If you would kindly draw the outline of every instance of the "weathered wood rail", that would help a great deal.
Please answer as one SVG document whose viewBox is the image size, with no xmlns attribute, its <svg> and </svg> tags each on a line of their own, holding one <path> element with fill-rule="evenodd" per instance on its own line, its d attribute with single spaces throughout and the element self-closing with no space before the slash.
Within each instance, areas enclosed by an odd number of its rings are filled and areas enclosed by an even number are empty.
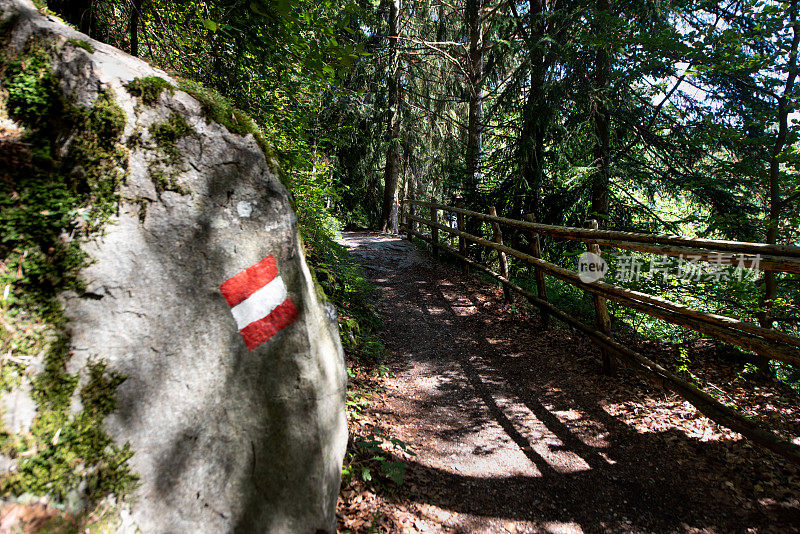
<svg viewBox="0 0 800 534">
<path fill-rule="evenodd" d="M 610 300 L 632 309 L 744 348 L 765 357 L 800 367 L 800 338 L 732 318 L 696 310 L 662 298 L 599 281 L 583 282 L 578 274 L 541 258 L 539 235 L 584 242 L 588 251 L 599 254 L 601 245 L 622 249 L 729 265 L 751 267 L 800 274 L 800 247 L 646 234 L 597 229 L 564 227 L 535 223 L 529 215 L 524 221 L 496 216 L 496 211 L 486 214 L 455 206 L 404 198 L 401 208 L 402 231 L 410 238 L 416 237 L 430 244 L 434 257 L 443 251 L 462 262 L 465 270 L 471 267 L 501 282 L 507 299 L 512 291 L 522 295 L 539 308 L 544 325 L 551 316 L 587 334 L 601 348 L 603 372 L 613 374 L 619 357 L 645 377 L 679 394 L 712 420 L 737 432 L 767 449 L 800 465 L 800 445 L 787 441 L 636 351 L 623 345 L 612 337 L 605 301 Z M 560 310 L 548 301 L 544 275 L 551 276 L 584 290 L 593 296 L 598 325 L 591 326 Z M 508 257 L 517 259 L 535 268 L 536 293 L 526 290 L 509 279 Z M 467 241 L 499 253 L 500 274 L 467 256 Z M 502 226 L 523 230 L 528 236 L 528 249 L 525 253 L 505 245 L 502 238 Z M 493 232 L 493 241 L 464 232 L 464 217 L 469 217 L 491 224 Z M 458 215 L 457 228 L 439 222 L 438 212 L 443 210 Z M 439 231 L 459 238 L 458 251 L 439 241 Z M 414 206 L 430 209 L 430 220 L 412 212 Z M 427 235 L 417 230 L 417 223 L 431 229 Z"/>
</svg>

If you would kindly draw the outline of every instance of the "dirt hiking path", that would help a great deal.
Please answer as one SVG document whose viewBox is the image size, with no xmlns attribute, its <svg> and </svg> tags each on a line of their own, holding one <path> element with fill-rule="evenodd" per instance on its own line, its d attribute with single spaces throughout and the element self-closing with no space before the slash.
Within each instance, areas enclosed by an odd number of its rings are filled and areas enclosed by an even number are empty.
<svg viewBox="0 0 800 534">
<path fill-rule="evenodd" d="M 756 450 L 736 435 L 718 427 L 676 396 L 657 389 L 624 370 L 615 379 L 599 375 L 598 350 L 579 334 L 558 325 L 544 331 L 534 313 L 503 303 L 500 291 L 485 282 L 434 262 L 403 239 L 376 233 L 346 233 L 343 241 L 378 289 L 379 311 L 383 318 L 382 338 L 389 351 L 388 365 L 395 375 L 380 380 L 383 392 L 356 424 L 365 431 L 381 430 L 404 441 L 417 455 L 407 459 L 406 483 L 386 492 L 356 483 L 344 490 L 339 509 L 341 531 L 364 532 L 775 532 L 800 531 L 800 473 L 781 460 Z"/>
</svg>

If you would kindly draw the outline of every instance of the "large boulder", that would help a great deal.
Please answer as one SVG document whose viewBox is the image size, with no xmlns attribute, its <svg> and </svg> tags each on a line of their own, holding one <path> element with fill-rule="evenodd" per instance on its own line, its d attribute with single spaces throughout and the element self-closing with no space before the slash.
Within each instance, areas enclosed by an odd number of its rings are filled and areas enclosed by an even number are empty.
<svg viewBox="0 0 800 534">
<path fill-rule="evenodd" d="M 25 0 L 0 1 L 6 56 L 15 57 L 38 47 L 46 50 L 61 91 L 71 105 L 91 108 L 101 97 L 110 99 L 124 111 L 125 125 L 119 141 L 129 150 L 117 210 L 100 232 L 81 244 L 92 262 L 80 272 L 85 288 L 61 293 L 71 351 L 65 370 L 86 386 L 100 361 L 101 371 L 116 377 L 115 406 L 102 425 L 117 447 L 131 446 L 128 464 L 140 481 L 129 499 L 124 500 L 125 528 L 151 532 L 334 532 L 336 499 L 347 436 L 344 406 L 346 375 L 333 306 L 321 303 L 304 256 L 290 197 L 262 140 L 237 133 L 214 121 L 213 103 L 180 90 L 181 83 L 140 60 L 82 35 L 55 19 L 44 16 Z M 92 395 L 78 394 L 79 386 L 69 402 L 74 414 L 91 408 Z"/>
</svg>

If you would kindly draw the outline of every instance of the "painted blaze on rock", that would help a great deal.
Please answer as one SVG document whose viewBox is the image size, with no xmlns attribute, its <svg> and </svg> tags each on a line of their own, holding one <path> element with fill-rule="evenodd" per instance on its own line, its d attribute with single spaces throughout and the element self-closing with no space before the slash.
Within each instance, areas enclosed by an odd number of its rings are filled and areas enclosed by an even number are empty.
<svg viewBox="0 0 800 534">
<path fill-rule="evenodd" d="M 278 272 L 275 257 L 270 255 L 258 263 L 242 271 L 224 282 L 220 289 L 229 304 L 238 328 L 249 350 L 253 349 L 272 338 L 275 334 L 296 320 L 298 313 L 296 306 L 288 296 L 286 287 Z"/>
<path fill-rule="evenodd" d="M 32 39 L 54 48 L 52 69 L 66 100 L 91 106 L 101 94 L 113 96 L 127 118 L 122 139 L 130 151 L 126 176 L 118 190 L 119 206 L 102 232 L 81 245 L 93 262 L 79 273 L 86 289 L 61 293 L 72 352 L 64 369 L 87 385 L 93 362 L 102 361 L 107 375 L 127 377 L 116 388 L 115 408 L 105 417 L 104 428 L 118 446 L 129 444 L 133 456 L 127 461 L 140 483 L 130 501 L 130 527 L 146 532 L 311 532 L 335 530 L 335 505 L 347 436 L 344 405 L 346 375 L 337 328 L 315 294 L 288 195 L 254 137 L 238 135 L 206 117 L 204 106 L 177 86 L 164 72 L 40 15 L 26 0 L 0 2 L 2 18 L 14 21 L 6 54 L 18 54 Z M 147 101 L 127 89 L 134 80 L 161 78 L 174 90 L 160 91 Z M 92 397 L 73 395 L 75 410 Z M 90 43 L 91 47 L 66 46 L 70 39 Z"/>
</svg>

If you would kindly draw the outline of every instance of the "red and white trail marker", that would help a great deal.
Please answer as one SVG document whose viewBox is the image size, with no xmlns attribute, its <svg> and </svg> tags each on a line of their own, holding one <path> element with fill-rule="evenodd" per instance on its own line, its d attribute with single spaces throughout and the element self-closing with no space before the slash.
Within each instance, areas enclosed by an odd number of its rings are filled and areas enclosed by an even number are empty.
<svg viewBox="0 0 800 534">
<path fill-rule="evenodd" d="M 250 351 L 272 338 L 275 334 L 295 321 L 299 312 L 288 295 L 286 287 L 278 273 L 276 261 L 273 255 L 269 255 L 256 264 L 238 273 L 223 283 L 219 288 L 229 304 L 238 329 Z"/>
</svg>

